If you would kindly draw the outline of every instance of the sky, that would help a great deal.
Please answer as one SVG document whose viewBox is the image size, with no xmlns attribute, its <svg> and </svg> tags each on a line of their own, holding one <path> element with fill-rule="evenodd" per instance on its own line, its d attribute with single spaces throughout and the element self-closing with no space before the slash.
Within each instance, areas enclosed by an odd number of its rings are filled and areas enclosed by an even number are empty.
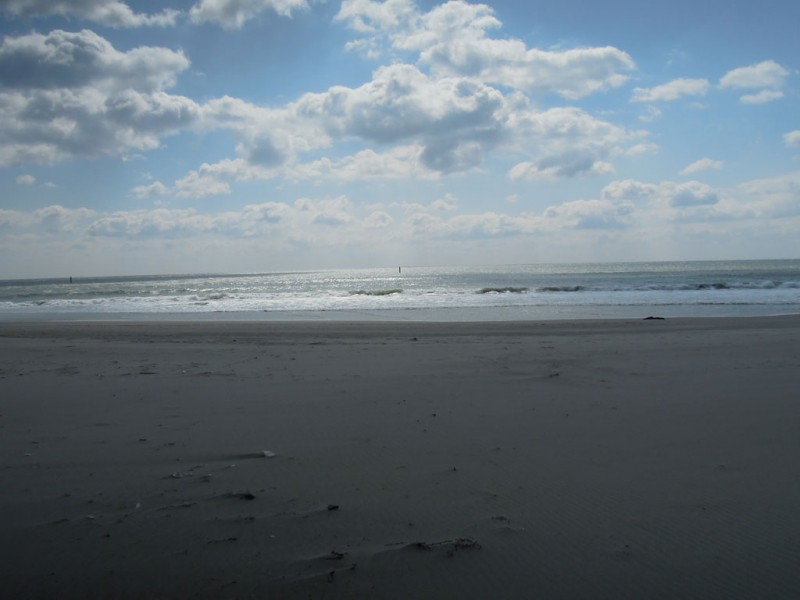
<svg viewBox="0 0 800 600">
<path fill-rule="evenodd" d="M 800 55 L 800 3 L 794 0 L 551 1 L 438 2 L 417 0 L 141 0 L 0 0 L 0 278 L 179 273 L 232 273 L 403 265 L 472 265 L 570 262 L 800 258 Z"/>
</svg>

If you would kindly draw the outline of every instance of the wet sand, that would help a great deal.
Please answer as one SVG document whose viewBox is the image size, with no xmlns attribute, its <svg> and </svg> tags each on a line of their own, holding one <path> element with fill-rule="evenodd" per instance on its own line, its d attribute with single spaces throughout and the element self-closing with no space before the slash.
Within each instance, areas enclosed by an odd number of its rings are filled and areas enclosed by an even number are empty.
<svg viewBox="0 0 800 600">
<path fill-rule="evenodd" d="M 800 317 L 766 318 L 490 323 L 127 323 L 0 323 L 0 596 L 7 598 L 267 598 L 800 598 L 800 435 Z"/>
</svg>

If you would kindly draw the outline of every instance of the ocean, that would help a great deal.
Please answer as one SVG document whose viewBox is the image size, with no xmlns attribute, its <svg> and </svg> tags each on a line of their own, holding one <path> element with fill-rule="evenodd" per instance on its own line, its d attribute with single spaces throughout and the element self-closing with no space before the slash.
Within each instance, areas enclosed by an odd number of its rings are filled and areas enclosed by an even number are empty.
<svg viewBox="0 0 800 600">
<path fill-rule="evenodd" d="M 0 320 L 107 319 L 152 319 L 409 320 L 431 321 L 482 320 L 676 317 L 695 316 L 761 316 L 800 313 L 800 260 L 758 260 L 580 264 L 514 265 L 476 267 L 400 267 L 250 274 L 207 274 L 74 278 L 0 281 Z"/>
</svg>

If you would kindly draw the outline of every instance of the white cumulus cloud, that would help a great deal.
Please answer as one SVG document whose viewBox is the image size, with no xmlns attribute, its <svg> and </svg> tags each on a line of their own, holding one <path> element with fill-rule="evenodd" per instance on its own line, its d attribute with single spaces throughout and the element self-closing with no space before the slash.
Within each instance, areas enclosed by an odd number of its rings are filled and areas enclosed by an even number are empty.
<svg viewBox="0 0 800 600">
<path fill-rule="evenodd" d="M 74 32 L 55 30 L 47 34 L 35 33 L 5 37 L 0 48 L 0 90 L 25 89 L 57 90 L 90 87 L 110 92 L 133 88 L 143 91 L 149 91 L 171 86 L 178 74 L 189 67 L 190 62 L 183 52 L 157 47 L 138 47 L 126 52 L 117 51 L 110 42 L 93 31 L 85 30 Z"/>
<path fill-rule="evenodd" d="M 560 205 L 548 207 L 544 213 L 544 217 L 548 219 L 558 221 L 561 228 L 589 229 L 614 229 L 626 227 L 631 224 L 631 218 L 636 208 L 629 202 L 605 199 L 599 200 L 579 200 L 567 202 Z"/>
<path fill-rule="evenodd" d="M 742 95 L 740 99 L 743 104 L 762 104 L 774 101 L 784 97 L 784 92 L 777 90 L 763 90 L 755 94 L 748 94 Z"/>
<path fill-rule="evenodd" d="M 720 81 L 721 87 L 739 89 L 772 88 L 782 87 L 789 74 L 788 70 L 772 60 L 768 60 L 757 64 L 749 66 L 737 68 L 730 71 L 723 76 Z"/>
<path fill-rule="evenodd" d="M 680 78 L 652 88 L 635 88 L 633 96 L 631 100 L 634 102 L 648 102 L 673 101 L 685 96 L 701 96 L 706 94 L 710 88 L 710 83 L 705 79 L 690 79 Z"/>
<path fill-rule="evenodd" d="M 719 196 L 715 190 L 710 186 L 701 182 L 695 181 L 691 181 L 686 183 L 674 185 L 669 185 L 664 188 L 664 192 L 671 206 L 676 207 L 687 207 L 709 205 L 716 204 L 719 200 Z"/>
<path fill-rule="evenodd" d="M 563 50 L 544 50 L 528 47 L 520 40 L 488 37 L 487 32 L 498 28 L 502 25 L 489 6 L 455 0 L 438 5 L 426 13 L 420 12 L 415 3 L 407 0 L 398 0 L 382 3 L 371 0 L 344 0 L 337 18 L 348 22 L 352 29 L 367 37 L 350 47 L 368 49 L 374 56 L 381 43 L 385 42 L 393 51 L 413 52 L 419 65 L 427 67 L 438 76 L 461 76 L 473 78 L 491 84 L 538 93 L 556 93 L 571 99 L 620 86 L 629 79 L 627 73 L 635 69 L 635 63 L 627 53 L 614 47 L 594 47 Z"/>
<path fill-rule="evenodd" d="M 420 160 L 424 147 L 417 145 L 399 146 L 385 152 L 377 152 L 369 148 L 340 159 L 321 158 L 309 163 L 285 166 L 284 176 L 293 180 L 317 180 L 326 179 L 347 182 L 376 180 L 433 179 L 439 176 L 437 172 L 426 168 Z"/>
<path fill-rule="evenodd" d="M 559 155 L 547 156 L 535 161 L 518 163 L 508 172 L 511 180 L 559 179 L 587 175 L 609 174 L 614 172 L 613 165 L 606 161 L 600 160 L 590 152 L 584 151 L 576 151 Z"/>
<path fill-rule="evenodd" d="M 736 89 L 761 90 L 755 93 L 742 95 L 740 99 L 744 104 L 761 104 L 782 98 L 785 94 L 781 91 L 789 75 L 789 71 L 773 60 L 768 60 L 760 63 L 731 70 L 720 79 L 720 87 L 724 89 Z"/>
<path fill-rule="evenodd" d="M 156 196 L 162 196 L 169 193 L 169 189 L 161 181 L 157 181 L 150 184 L 137 186 L 133 188 L 131 192 L 132 196 L 138 199 L 147 199 Z"/>
<path fill-rule="evenodd" d="M 526 155 L 527 168 L 519 167 L 513 176 L 571 177 L 589 173 L 612 172 L 611 158 L 625 153 L 628 142 L 641 143 L 642 132 L 630 132 L 575 108 L 535 109 L 520 93 L 503 94 L 500 90 L 467 77 L 436 77 L 425 73 L 414 65 L 398 63 L 376 69 L 371 80 L 357 87 L 335 86 L 323 92 L 307 94 L 280 108 L 264 107 L 228 96 L 207 102 L 201 109 L 203 126 L 209 129 L 222 128 L 233 131 L 238 139 L 236 169 L 203 167 L 177 184 L 179 194 L 188 196 L 230 192 L 230 181 L 282 177 L 294 180 L 321 178 L 349 181 L 372 179 L 430 178 L 479 168 L 490 154 L 501 149 Z M 343 141 L 357 141 L 366 147 L 340 159 L 325 156 L 304 162 L 305 154 L 318 154 Z"/>
<path fill-rule="evenodd" d="M 192 171 L 182 178 L 176 181 L 174 187 L 176 194 L 180 197 L 200 198 L 217 195 L 226 195 L 231 193 L 230 181 L 248 179 L 248 166 L 243 159 L 227 159 L 214 164 L 204 163 L 196 170 Z"/>
<path fill-rule="evenodd" d="M 36 178 L 29 174 L 24 174 L 16 177 L 16 183 L 19 185 L 32 185 L 36 183 Z"/>
<path fill-rule="evenodd" d="M 294 11 L 308 9 L 307 0 L 202 0 L 191 8 L 189 15 L 192 22 L 197 23 L 215 23 L 227 29 L 239 29 L 248 21 L 267 11 L 272 11 L 284 17 L 291 17 Z"/>
<path fill-rule="evenodd" d="M 0 164 L 37 163 L 53 163 L 75 156 L 94 156 L 116 154 L 158 147 L 161 137 L 185 128 L 197 119 L 199 107 L 189 98 L 169 94 L 164 90 L 173 85 L 178 74 L 188 68 L 189 60 L 182 52 L 156 47 L 139 47 L 126 52 L 117 51 L 106 39 L 91 31 L 70 32 L 55 30 L 45 35 L 37 33 L 6 37 L 0 46 Z"/>
<path fill-rule="evenodd" d="M 688 175 L 707 170 L 713 169 L 717 170 L 723 168 L 724 164 L 723 161 L 715 160 L 706 157 L 698 160 L 690 164 L 681 171 L 681 175 Z"/>
<path fill-rule="evenodd" d="M 783 139 L 786 145 L 790 147 L 800 147 L 800 130 L 794 130 L 783 135 Z"/>
<path fill-rule="evenodd" d="M 165 9 L 158 13 L 152 14 L 135 13 L 126 3 L 118 0 L 3 0 L 0 9 L 12 15 L 24 18 L 58 16 L 82 18 L 105 26 L 123 28 L 146 26 L 173 26 L 181 13 L 173 9 Z"/>
<path fill-rule="evenodd" d="M 605 187 L 602 192 L 602 199 L 618 202 L 629 201 L 641 207 L 651 206 L 666 209 L 680 210 L 695 207 L 715 205 L 721 200 L 718 191 L 706 184 L 694 180 L 682 183 L 667 181 L 655 184 L 628 179 L 613 182 Z"/>
<path fill-rule="evenodd" d="M 51 233 L 70 232 L 82 229 L 85 222 L 96 214 L 94 210 L 85 208 L 71 209 L 58 205 L 52 205 L 36 210 L 33 214 L 37 221 L 47 232 Z"/>
</svg>

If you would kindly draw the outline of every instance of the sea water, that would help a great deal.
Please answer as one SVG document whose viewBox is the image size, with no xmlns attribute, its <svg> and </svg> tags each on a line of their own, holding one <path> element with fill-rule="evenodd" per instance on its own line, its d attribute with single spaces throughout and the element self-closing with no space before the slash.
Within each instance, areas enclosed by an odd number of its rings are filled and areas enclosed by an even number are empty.
<svg viewBox="0 0 800 600">
<path fill-rule="evenodd" d="M 480 267 L 389 267 L 385 268 L 243 274 L 159 275 L 0 281 L 0 319 L 217 319 L 494 320 L 527 319 L 630 318 L 649 316 L 730 316 L 800 314 L 800 260 L 766 260 L 760 261 L 676 262 L 490 266 Z"/>
</svg>

